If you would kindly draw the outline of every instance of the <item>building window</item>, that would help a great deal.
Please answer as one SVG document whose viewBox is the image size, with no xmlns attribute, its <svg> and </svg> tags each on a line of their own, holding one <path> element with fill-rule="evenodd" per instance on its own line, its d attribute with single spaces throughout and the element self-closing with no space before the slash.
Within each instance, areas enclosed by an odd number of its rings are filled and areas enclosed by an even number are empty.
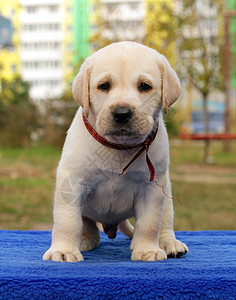
<svg viewBox="0 0 236 300">
<path fill-rule="evenodd" d="M 139 7 L 139 3 L 137 2 L 132 3 L 130 4 L 130 8 L 133 10 L 137 10 Z"/>
<path fill-rule="evenodd" d="M 56 31 L 60 30 L 60 24 L 54 24 L 54 30 Z"/>
<path fill-rule="evenodd" d="M 48 8 L 50 12 L 57 12 L 58 10 L 58 6 L 54 5 L 53 6 L 49 6 Z"/>
<path fill-rule="evenodd" d="M 32 70 L 39 69 L 56 69 L 61 68 L 61 62 L 59 61 L 31 61 L 27 62 L 27 61 L 23 63 L 23 68 L 26 69 L 34 69 Z"/>
<path fill-rule="evenodd" d="M 108 13 L 112 13 L 113 12 L 117 9 L 118 5 L 119 4 L 114 3 L 113 4 L 109 4 L 106 6 Z"/>
<path fill-rule="evenodd" d="M 57 42 L 53 43 L 54 50 L 55 49 L 59 49 L 61 45 L 59 42 Z"/>
<path fill-rule="evenodd" d="M 23 25 L 23 30 L 26 31 L 56 31 L 60 30 L 60 24 L 56 23 L 43 24 L 39 23 L 40 24 L 27 24 Z"/>
<path fill-rule="evenodd" d="M 36 11 L 36 7 L 27 7 L 27 12 L 31 14 L 31 13 L 35 13 Z"/>
</svg>

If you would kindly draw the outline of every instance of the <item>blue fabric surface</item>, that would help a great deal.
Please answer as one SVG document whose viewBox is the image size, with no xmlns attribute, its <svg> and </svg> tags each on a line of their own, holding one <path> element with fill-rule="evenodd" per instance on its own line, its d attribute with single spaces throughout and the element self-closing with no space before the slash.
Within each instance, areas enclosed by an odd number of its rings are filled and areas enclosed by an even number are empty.
<svg viewBox="0 0 236 300">
<path fill-rule="evenodd" d="M 236 231 L 177 232 L 175 236 L 188 245 L 190 251 L 183 259 L 170 259 L 159 262 L 134 262 L 130 260 L 129 239 L 119 234 L 113 242 L 102 233 L 101 243 L 99 248 L 84 254 L 84 262 L 72 263 L 60 263 L 48 261 L 42 262 L 42 254 L 50 247 L 51 232 L 29 231 L 0 231 L 0 299 L 164 299 L 236 299 Z"/>
</svg>

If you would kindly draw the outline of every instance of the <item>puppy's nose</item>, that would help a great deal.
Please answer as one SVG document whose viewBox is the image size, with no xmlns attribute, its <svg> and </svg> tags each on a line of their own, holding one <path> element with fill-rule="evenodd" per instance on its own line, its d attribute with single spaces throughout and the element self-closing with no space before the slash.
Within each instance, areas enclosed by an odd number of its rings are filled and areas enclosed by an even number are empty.
<svg viewBox="0 0 236 300">
<path fill-rule="evenodd" d="M 113 118 L 117 123 L 121 124 L 125 124 L 131 119 L 133 114 L 131 108 L 127 107 L 116 107 L 113 111 Z"/>
</svg>

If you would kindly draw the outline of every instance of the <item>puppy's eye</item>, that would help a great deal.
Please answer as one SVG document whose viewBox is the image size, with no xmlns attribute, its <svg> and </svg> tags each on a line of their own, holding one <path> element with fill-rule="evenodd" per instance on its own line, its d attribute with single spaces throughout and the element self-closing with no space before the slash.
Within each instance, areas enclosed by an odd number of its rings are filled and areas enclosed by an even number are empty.
<svg viewBox="0 0 236 300">
<path fill-rule="evenodd" d="M 109 91 L 111 87 L 110 83 L 109 82 L 105 82 L 101 84 L 98 86 L 98 90 L 99 89 L 103 91 Z"/>
<path fill-rule="evenodd" d="M 141 82 L 138 87 L 139 91 L 142 92 L 147 92 L 151 90 L 152 88 L 153 87 L 149 84 L 145 82 Z"/>
</svg>

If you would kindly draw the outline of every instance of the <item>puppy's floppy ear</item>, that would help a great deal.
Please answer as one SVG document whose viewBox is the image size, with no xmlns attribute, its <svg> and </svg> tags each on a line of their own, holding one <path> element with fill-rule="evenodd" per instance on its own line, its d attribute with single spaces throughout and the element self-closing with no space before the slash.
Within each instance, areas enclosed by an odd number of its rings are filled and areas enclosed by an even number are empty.
<svg viewBox="0 0 236 300">
<path fill-rule="evenodd" d="M 80 106 L 82 106 L 84 110 L 86 116 L 88 117 L 89 112 L 90 94 L 90 79 L 91 67 L 90 63 L 88 59 L 86 59 L 84 63 L 82 65 L 79 72 L 76 77 L 73 83 L 72 90 L 72 92 L 73 96 Z"/>
<path fill-rule="evenodd" d="M 179 80 L 177 75 L 170 65 L 166 58 L 163 55 L 162 58 L 159 64 L 160 69 L 162 78 L 162 102 L 164 113 L 167 114 L 168 110 L 168 109 L 178 98 L 180 94 L 181 90 L 181 88 Z"/>
</svg>

